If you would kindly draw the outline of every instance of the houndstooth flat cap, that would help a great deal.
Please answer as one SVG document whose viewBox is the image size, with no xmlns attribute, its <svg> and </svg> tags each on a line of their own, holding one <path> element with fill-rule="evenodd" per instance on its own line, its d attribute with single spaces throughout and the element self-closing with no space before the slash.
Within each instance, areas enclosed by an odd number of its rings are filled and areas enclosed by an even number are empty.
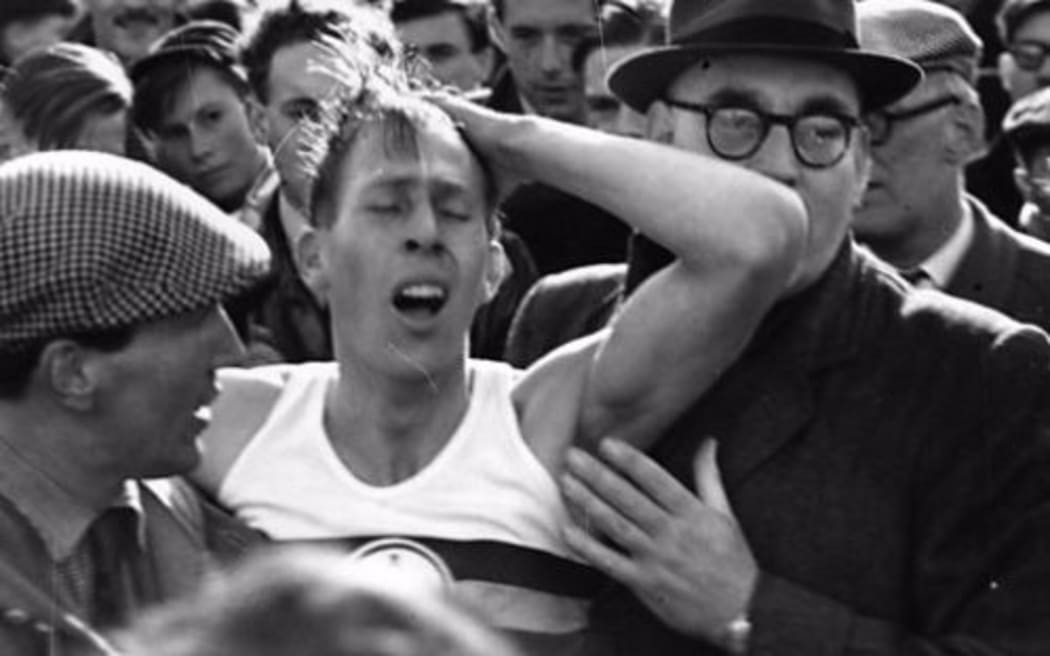
<svg viewBox="0 0 1050 656">
<path fill-rule="evenodd" d="M 973 84 L 976 80 L 983 43 L 963 16 L 954 9 L 930 0 L 866 0 L 856 5 L 861 45 L 864 50 L 898 56 L 912 61 L 928 72 L 943 70 L 955 72 Z"/>
<path fill-rule="evenodd" d="M 252 286 L 268 270 L 269 252 L 262 239 L 192 190 L 144 164 L 98 152 L 54 151 L 21 157 L 0 165 L 0 352 L 12 353 L 49 338 L 121 327 L 182 314 L 228 298 Z"/>
</svg>

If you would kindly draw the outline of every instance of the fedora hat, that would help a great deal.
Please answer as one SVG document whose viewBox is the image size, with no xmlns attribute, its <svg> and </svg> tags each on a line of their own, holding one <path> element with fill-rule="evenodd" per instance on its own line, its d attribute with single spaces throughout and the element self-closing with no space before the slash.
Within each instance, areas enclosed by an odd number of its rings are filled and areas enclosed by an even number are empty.
<svg viewBox="0 0 1050 656">
<path fill-rule="evenodd" d="M 844 70 L 857 82 L 865 108 L 876 108 L 890 103 L 906 94 L 921 80 L 922 72 L 917 66 L 901 58 L 862 51 L 859 45 L 854 0 L 671 0 L 667 45 L 648 49 L 621 62 L 609 73 L 609 88 L 633 109 L 644 112 L 667 88 L 677 76 L 705 55 L 727 53 L 769 54 L 814 59 Z"/>
</svg>

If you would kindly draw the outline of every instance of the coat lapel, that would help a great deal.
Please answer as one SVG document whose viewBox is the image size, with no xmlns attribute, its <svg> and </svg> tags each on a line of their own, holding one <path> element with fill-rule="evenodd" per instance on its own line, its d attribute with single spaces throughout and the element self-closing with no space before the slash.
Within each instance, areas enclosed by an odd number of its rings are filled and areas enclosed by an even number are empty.
<svg viewBox="0 0 1050 656">
<path fill-rule="evenodd" d="M 788 444 L 804 435 L 816 412 L 819 375 L 822 371 L 852 358 L 867 328 L 863 309 L 867 304 L 862 278 L 883 275 L 848 242 L 822 278 L 812 288 L 778 306 L 763 323 L 747 352 L 716 386 L 679 421 L 654 453 L 678 479 L 691 488 L 695 487 L 694 460 L 699 444 L 711 436 L 719 442 L 719 468 L 728 491 L 746 484 L 749 478 Z M 858 311 L 843 312 L 848 307 Z"/>
<path fill-rule="evenodd" d="M 1006 306 L 1011 284 L 1018 266 L 1016 249 L 1011 248 L 1005 229 L 981 204 L 969 198 L 974 224 L 974 231 L 971 243 L 945 291 L 950 294 L 990 307 L 1001 308 Z"/>
<path fill-rule="evenodd" d="M 751 474 L 801 432 L 812 416 L 814 406 L 812 385 L 807 372 L 785 366 L 774 366 L 750 375 L 751 380 L 742 391 L 751 397 L 742 404 L 733 404 L 742 409 L 732 427 L 726 434 L 713 436 L 720 442 L 719 468 L 729 490 L 742 485 Z"/>
</svg>

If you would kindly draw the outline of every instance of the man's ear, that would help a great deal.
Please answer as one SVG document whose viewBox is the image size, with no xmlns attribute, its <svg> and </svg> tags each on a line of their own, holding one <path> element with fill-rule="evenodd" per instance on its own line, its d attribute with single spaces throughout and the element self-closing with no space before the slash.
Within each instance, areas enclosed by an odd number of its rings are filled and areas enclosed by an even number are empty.
<svg viewBox="0 0 1050 656">
<path fill-rule="evenodd" d="M 946 127 L 946 132 L 945 156 L 950 164 L 957 166 L 964 166 L 984 155 L 987 150 L 987 144 L 985 140 L 985 113 L 979 102 L 963 101 L 952 109 L 950 121 Z"/>
<path fill-rule="evenodd" d="M 674 117 L 669 107 L 662 100 L 655 100 L 650 106 L 646 114 L 646 138 L 650 141 L 667 144 L 672 144 L 674 140 Z"/>
<path fill-rule="evenodd" d="M 318 300 L 324 302 L 327 296 L 328 286 L 328 280 L 321 250 L 321 236 L 316 228 L 309 228 L 300 235 L 294 245 L 295 263 L 301 278 Z"/>
<path fill-rule="evenodd" d="M 506 45 L 507 37 L 504 27 L 498 17 L 494 8 L 490 5 L 486 13 L 487 19 L 487 27 L 490 40 L 502 53 L 507 54 L 507 49 Z"/>
<path fill-rule="evenodd" d="M 98 390 L 105 377 L 103 369 L 104 362 L 79 344 L 69 339 L 58 339 L 47 344 L 41 352 L 37 369 L 38 380 L 60 404 L 72 410 L 84 412 L 89 411 L 96 406 Z"/>
<path fill-rule="evenodd" d="M 268 141 L 270 125 L 264 108 L 254 94 L 251 94 L 245 98 L 245 109 L 251 130 L 256 142 L 264 145 L 268 145 Z"/>
<path fill-rule="evenodd" d="M 504 280 L 512 274 L 512 266 L 500 241 L 494 238 L 489 243 L 489 256 L 484 281 L 484 302 L 488 302 L 495 296 Z"/>
<path fill-rule="evenodd" d="M 855 180 L 852 201 L 853 209 L 860 207 L 870 179 L 872 167 L 870 133 L 866 128 L 856 129 L 856 142 L 852 153 Z"/>
<path fill-rule="evenodd" d="M 493 72 L 494 58 L 494 46 L 487 46 L 473 54 L 483 75 L 482 80 L 482 85 L 487 80 L 491 78 Z"/>
</svg>

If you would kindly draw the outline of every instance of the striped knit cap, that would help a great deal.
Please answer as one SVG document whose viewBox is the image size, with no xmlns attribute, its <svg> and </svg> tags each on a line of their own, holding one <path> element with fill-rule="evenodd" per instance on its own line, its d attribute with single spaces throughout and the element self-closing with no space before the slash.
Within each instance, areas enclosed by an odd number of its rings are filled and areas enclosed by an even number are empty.
<svg viewBox="0 0 1050 656">
<path fill-rule="evenodd" d="M 0 353 L 13 353 L 46 339 L 128 326 L 185 313 L 228 298 L 252 286 L 268 270 L 269 252 L 261 238 L 187 187 L 144 164 L 100 152 L 54 151 L 21 157 L 0 165 Z"/>
</svg>

